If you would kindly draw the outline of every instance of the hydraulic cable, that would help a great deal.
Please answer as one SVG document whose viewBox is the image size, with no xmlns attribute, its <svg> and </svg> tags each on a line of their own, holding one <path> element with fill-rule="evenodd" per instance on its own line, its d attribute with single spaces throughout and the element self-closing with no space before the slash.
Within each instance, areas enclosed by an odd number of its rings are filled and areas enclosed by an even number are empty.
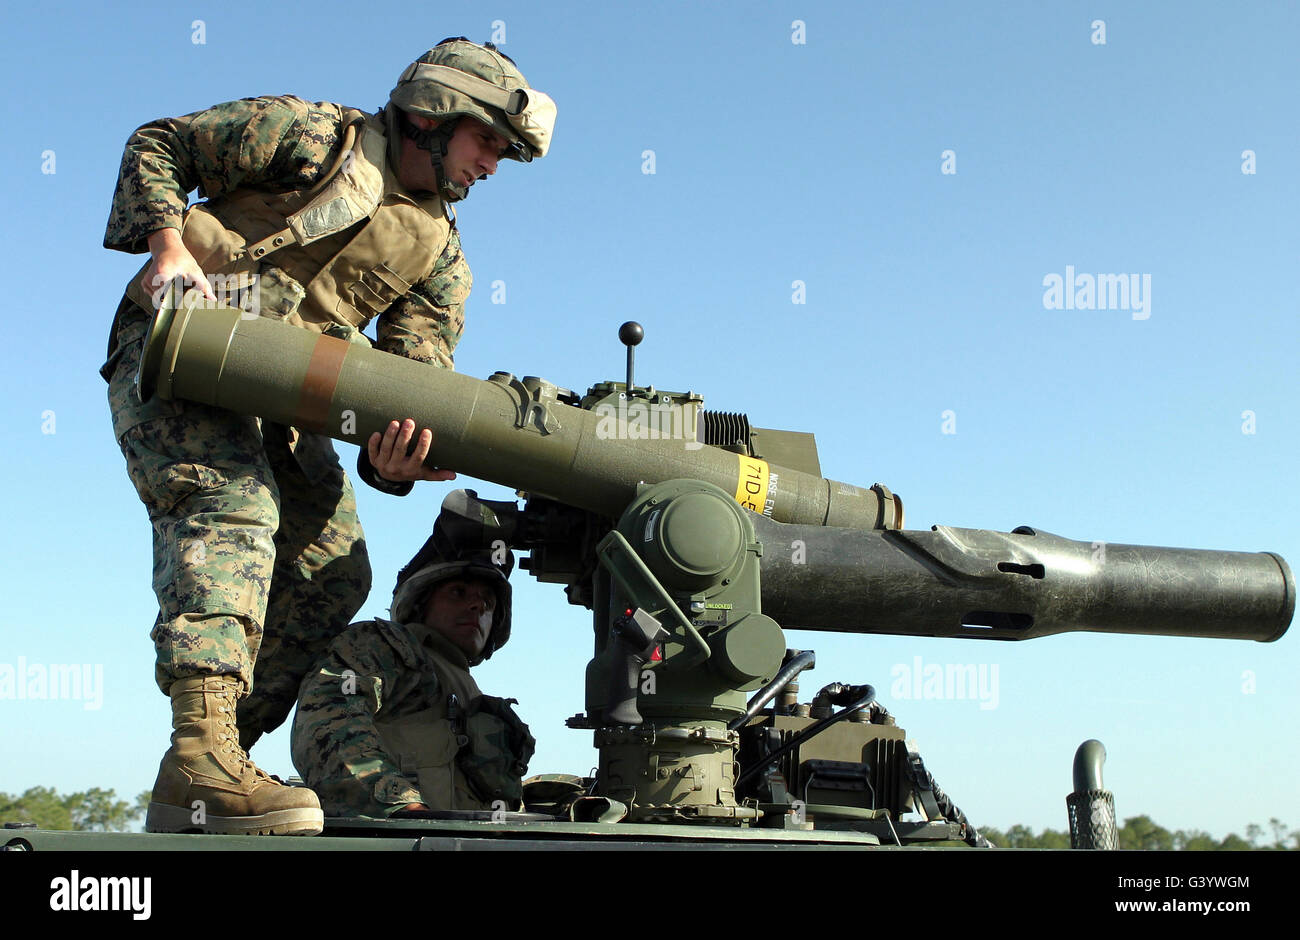
<svg viewBox="0 0 1300 940">
<path fill-rule="evenodd" d="M 815 651 L 808 650 L 799 652 L 788 660 L 775 677 L 747 702 L 745 713 L 729 722 L 727 727 L 729 731 L 737 731 L 742 727 L 792 680 L 801 672 L 815 666 Z"/>
</svg>

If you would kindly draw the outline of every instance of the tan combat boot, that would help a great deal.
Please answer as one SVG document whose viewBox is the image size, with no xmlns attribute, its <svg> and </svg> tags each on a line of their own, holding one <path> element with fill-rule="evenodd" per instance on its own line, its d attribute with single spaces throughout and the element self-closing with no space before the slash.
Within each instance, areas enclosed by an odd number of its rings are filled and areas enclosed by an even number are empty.
<svg viewBox="0 0 1300 940">
<path fill-rule="evenodd" d="M 309 789 L 279 784 L 254 765 L 239 746 L 235 714 L 240 682 L 233 676 L 216 675 L 175 681 L 170 688 L 173 716 L 172 746 L 162 760 L 146 818 L 146 832 L 200 831 L 207 833 L 254 835 L 315 835 L 323 830 L 323 816 L 317 796 Z"/>
</svg>

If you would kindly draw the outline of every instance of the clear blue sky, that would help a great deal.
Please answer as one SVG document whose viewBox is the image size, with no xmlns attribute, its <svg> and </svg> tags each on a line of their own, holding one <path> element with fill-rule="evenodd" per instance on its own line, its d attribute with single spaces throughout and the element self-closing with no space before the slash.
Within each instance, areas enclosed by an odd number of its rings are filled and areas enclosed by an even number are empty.
<svg viewBox="0 0 1300 940">
<path fill-rule="evenodd" d="M 1077 539 L 1279 553 L 1298 563 L 1297 208 L 1300 204 L 1295 4 L 825 3 L 493 4 L 379 4 L 357 23 L 354 5 L 321 0 L 308 20 L 268 3 L 29 4 L 7 10 L 2 69 L 12 114 L 1 157 L 10 324 L 1 373 L 9 538 L 0 623 L 0 663 L 102 665 L 102 707 L 66 700 L 0 700 L 0 789 L 113 787 L 126 796 L 149 787 L 168 738 L 168 705 L 152 681 L 150 531 L 112 438 L 99 367 L 112 311 L 140 260 L 100 248 L 123 142 L 136 125 L 237 97 L 282 93 L 370 108 L 381 104 L 403 66 L 445 35 L 487 39 L 504 22 L 504 48 L 560 107 L 552 155 L 530 166 L 508 165 L 463 203 L 459 223 L 476 282 L 457 368 L 479 378 L 501 368 L 575 387 L 623 375 L 617 325 L 634 318 L 646 326 L 637 375 L 663 388 L 699 391 L 713 409 L 747 412 L 756 425 L 816 432 L 827 477 L 864 485 L 881 480 L 903 496 L 912 529 L 937 523 L 1007 531 L 1024 523 Z M 789 643 L 818 651 L 814 682 L 871 682 L 918 743 L 938 781 L 977 824 L 1063 828 L 1073 749 L 1089 736 L 1105 741 L 1118 812 L 1221 835 L 1276 816 L 1296 828 L 1297 637 L 1272 644 L 1076 634 L 1016 644 L 799 633 Z M 484 690 L 517 698 L 540 743 L 532 770 L 586 772 L 597 760 L 588 733 L 564 729 L 562 719 L 580 710 L 591 624 L 556 588 L 519 579 L 513 641 L 481 671 Z M 448 486 L 426 483 L 404 501 L 364 489 L 359 495 L 377 579 L 365 616 L 384 613 L 394 572 L 424 537 Z M 893 677 L 916 662 L 998 667 L 998 704 L 894 696 Z M 1045 277 L 1077 273 L 1150 276 L 1145 310 L 1045 308 Z M 291 772 L 285 731 L 253 751 L 270 772 Z M 506 303 L 492 304 L 492 282 L 505 282 Z"/>
</svg>

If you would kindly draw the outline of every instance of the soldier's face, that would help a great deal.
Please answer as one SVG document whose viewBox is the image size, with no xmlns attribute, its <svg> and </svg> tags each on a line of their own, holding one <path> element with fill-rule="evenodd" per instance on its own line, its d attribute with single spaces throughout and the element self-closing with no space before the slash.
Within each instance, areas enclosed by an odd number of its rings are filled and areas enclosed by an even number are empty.
<svg viewBox="0 0 1300 940">
<path fill-rule="evenodd" d="M 510 143 L 490 127 L 470 117 L 462 117 L 448 143 L 448 152 L 442 159 L 443 169 L 452 184 L 468 187 L 481 177 L 494 174 L 500 159 L 507 150 Z M 413 141 L 404 138 L 402 161 L 398 176 L 403 185 L 412 190 L 434 192 L 437 188 L 437 180 L 426 152 L 419 150 Z M 437 126 L 437 122 L 420 115 L 408 114 L 407 118 L 417 127 L 426 130 Z"/>
<path fill-rule="evenodd" d="M 495 173 L 499 161 L 507 150 L 509 142 L 490 127 L 472 118 L 464 117 L 460 121 L 448 144 L 448 151 L 443 161 L 444 170 L 451 182 L 469 187 L 478 179 Z"/>
<path fill-rule="evenodd" d="M 425 625 L 439 633 L 456 646 L 472 661 L 481 654 L 491 630 L 496 602 L 496 592 L 490 584 L 476 579 L 456 578 L 437 585 L 426 604 L 423 621 Z"/>
</svg>

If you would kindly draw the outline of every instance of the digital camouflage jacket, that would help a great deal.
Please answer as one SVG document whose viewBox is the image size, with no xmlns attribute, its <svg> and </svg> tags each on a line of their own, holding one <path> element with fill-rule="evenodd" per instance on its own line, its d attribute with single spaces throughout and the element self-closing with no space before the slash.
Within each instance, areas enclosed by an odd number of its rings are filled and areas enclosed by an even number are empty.
<svg viewBox="0 0 1300 940">
<path fill-rule="evenodd" d="M 183 228 L 189 192 L 195 189 L 215 207 L 238 202 L 242 193 L 257 192 L 278 196 L 310 191 L 340 161 L 344 141 L 344 109 L 329 103 L 312 103 L 290 96 L 243 99 L 181 117 L 156 121 L 137 129 L 126 145 L 104 242 L 106 247 L 129 252 L 147 251 L 147 236 L 162 227 Z M 453 351 L 463 330 L 465 300 L 472 281 L 454 224 L 429 276 L 396 293 L 371 307 L 382 308 L 376 327 L 376 348 L 409 358 L 451 367 Z M 314 246 L 315 255 L 326 258 L 325 249 L 347 244 L 361 226 L 355 226 Z M 381 128 L 377 117 L 370 116 L 370 125 Z M 252 241 L 261 233 L 244 232 Z"/>
</svg>

